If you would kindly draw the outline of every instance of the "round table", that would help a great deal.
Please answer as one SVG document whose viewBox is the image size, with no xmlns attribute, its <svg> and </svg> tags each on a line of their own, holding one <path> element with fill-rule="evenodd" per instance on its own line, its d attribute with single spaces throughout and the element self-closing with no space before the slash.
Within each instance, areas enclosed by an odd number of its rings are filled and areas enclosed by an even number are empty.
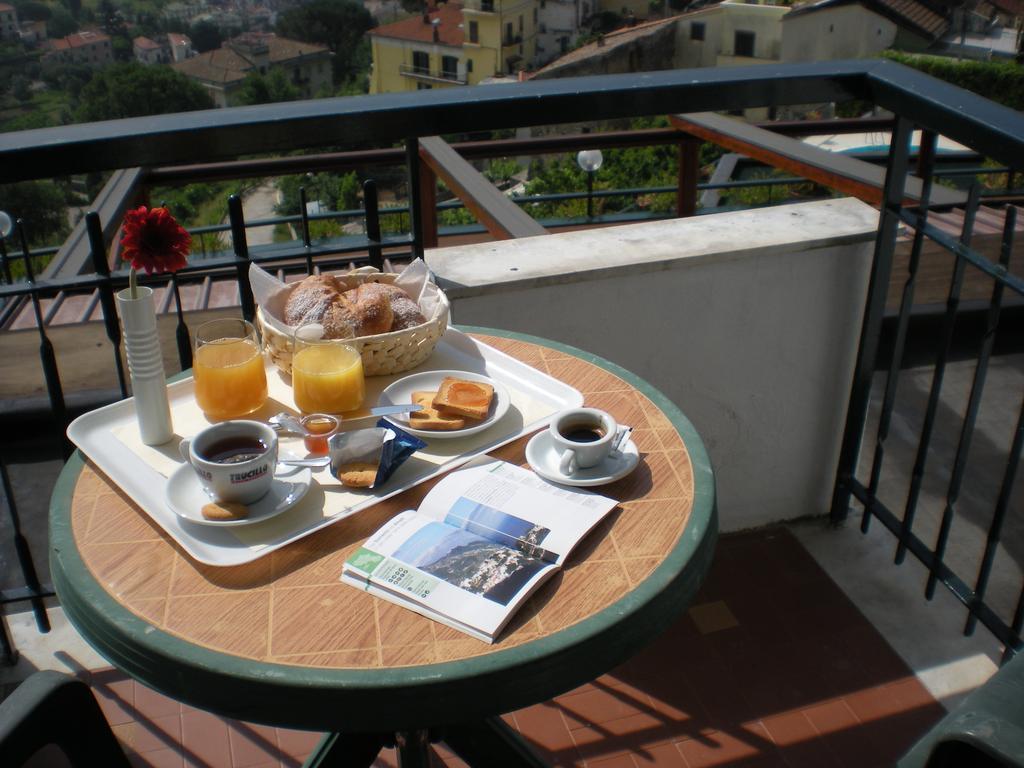
<svg viewBox="0 0 1024 768">
<path fill-rule="evenodd" d="M 630 425 L 643 461 L 631 475 L 596 490 L 621 502 L 581 543 L 563 568 L 526 603 L 492 646 L 338 582 L 343 562 L 380 524 L 400 510 L 416 507 L 433 482 L 427 482 L 246 565 L 219 569 L 194 562 L 115 485 L 78 453 L 68 462 L 54 490 L 50 518 L 51 570 L 63 609 L 84 637 L 117 668 L 166 695 L 225 716 L 279 726 L 344 734 L 352 758 L 361 744 L 367 756 L 397 733 L 399 746 L 438 735 L 467 758 L 494 747 L 486 741 L 503 723 L 497 715 L 546 700 L 602 675 L 636 653 L 684 612 L 709 568 L 717 535 L 714 477 L 698 433 L 677 407 L 646 382 L 610 362 L 567 346 L 522 334 L 467 328 L 475 337 L 581 390 L 587 405 L 607 410 L 621 423 Z M 525 437 L 490 454 L 525 467 Z"/>
</svg>

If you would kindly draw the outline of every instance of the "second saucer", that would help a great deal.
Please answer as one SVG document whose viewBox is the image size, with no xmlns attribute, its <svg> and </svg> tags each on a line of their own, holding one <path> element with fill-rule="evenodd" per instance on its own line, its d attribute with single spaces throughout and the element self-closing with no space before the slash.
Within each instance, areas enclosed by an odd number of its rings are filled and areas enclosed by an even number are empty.
<svg viewBox="0 0 1024 768">
<path fill-rule="evenodd" d="M 584 487 L 601 485 L 613 482 L 624 477 L 634 470 L 639 462 L 639 451 L 633 440 L 628 440 L 621 450 L 609 456 L 601 463 L 593 467 L 577 470 L 571 475 L 563 474 L 559 468 L 560 458 L 548 430 L 544 430 L 535 435 L 529 442 L 525 452 L 527 461 L 532 469 L 542 478 L 559 484 Z"/>
</svg>

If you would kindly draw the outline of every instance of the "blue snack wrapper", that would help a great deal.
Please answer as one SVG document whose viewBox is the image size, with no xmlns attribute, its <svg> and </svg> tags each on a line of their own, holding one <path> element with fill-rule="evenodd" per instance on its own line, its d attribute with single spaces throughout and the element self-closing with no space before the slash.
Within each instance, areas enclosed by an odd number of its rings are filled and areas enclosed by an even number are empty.
<svg viewBox="0 0 1024 768">
<path fill-rule="evenodd" d="M 357 430 L 333 435 L 329 441 L 329 453 L 331 458 L 330 473 L 337 478 L 345 465 L 357 462 L 367 462 L 378 466 L 376 477 L 369 488 L 375 488 L 386 482 L 397 468 L 416 451 L 426 446 L 425 442 L 382 419 L 374 428 Z"/>
<path fill-rule="evenodd" d="M 377 483 L 384 483 L 396 469 L 418 450 L 426 446 L 426 442 L 408 433 L 383 418 L 377 424 L 378 428 L 389 430 L 395 434 L 394 440 L 385 440 L 385 447 L 382 453 L 381 465 L 377 477 Z"/>
</svg>

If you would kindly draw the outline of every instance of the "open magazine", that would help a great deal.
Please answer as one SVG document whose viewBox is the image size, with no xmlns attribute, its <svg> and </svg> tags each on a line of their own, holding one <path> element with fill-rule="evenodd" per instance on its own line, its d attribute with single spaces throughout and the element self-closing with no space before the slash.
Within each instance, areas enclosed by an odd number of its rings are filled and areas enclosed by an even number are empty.
<svg viewBox="0 0 1024 768">
<path fill-rule="evenodd" d="M 403 511 L 378 530 L 344 564 L 340 580 L 491 643 L 522 603 L 564 563 L 571 550 L 618 502 L 586 491 L 550 485 L 527 469 L 484 457 L 446 476 L 426 495 L 418 510 Z"/>
</svg>

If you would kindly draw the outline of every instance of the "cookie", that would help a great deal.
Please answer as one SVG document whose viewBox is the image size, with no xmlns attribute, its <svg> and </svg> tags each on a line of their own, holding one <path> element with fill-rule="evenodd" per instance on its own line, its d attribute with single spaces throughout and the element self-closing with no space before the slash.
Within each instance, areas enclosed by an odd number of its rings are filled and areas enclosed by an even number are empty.
<svg viewBox="0 0 1024 768">
<path fill-rule="evenodd" d="M 346 486 L 363 488 L 372 486 L 375 480 L 378 469 L 378 465 L 370 462 L 351 462 L 339 466 L 336 476 Z"/>
<path fill-rule="evenodd" d="M 201 509 L 201 513 L 205 519 L 213 521 L 230 521 L 243 519 L 247 517 L 249 513 L 248 507 L 242 503 L 218 501 L 205 504 Z"/>
</svg>

